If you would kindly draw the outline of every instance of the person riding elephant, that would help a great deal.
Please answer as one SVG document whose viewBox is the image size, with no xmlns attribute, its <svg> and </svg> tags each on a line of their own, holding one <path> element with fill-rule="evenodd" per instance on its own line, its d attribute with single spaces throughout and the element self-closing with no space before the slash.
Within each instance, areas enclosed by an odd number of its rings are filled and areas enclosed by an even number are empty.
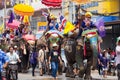
<svg viewBox="0 0 120 80">
<path fill-rule="evenodd" d="M 94 28 L 95 26 L 93 23 L 92 19 L 91 21 L 92 15 L 92 13 L 90 12 L 86 12 L 85 15 L 82 15 L 80 20 L 81 20 L 79 24 L 81 24 L 79 26 L 81 27 L 79 28 L 80 30 L 78 34 L 80 34 L 77 36 L 81 36 L 83 31 L 88 30 L 89 28 L 89 30 Z"/>
</svg>

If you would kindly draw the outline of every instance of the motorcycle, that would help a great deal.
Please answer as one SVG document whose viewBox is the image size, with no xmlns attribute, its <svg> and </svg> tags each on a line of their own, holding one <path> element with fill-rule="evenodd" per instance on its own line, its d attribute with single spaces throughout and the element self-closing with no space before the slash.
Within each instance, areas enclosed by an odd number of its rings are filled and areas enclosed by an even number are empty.
<svg viewBox="0 0 120 80">
<path fill-rule="evenodd" d="M 9 61 L 8 68 L 8 80 L 17 80 L 18 78 L 18 68 L 17 61 L 11 61 L 10 63 Z"/>
</svg>

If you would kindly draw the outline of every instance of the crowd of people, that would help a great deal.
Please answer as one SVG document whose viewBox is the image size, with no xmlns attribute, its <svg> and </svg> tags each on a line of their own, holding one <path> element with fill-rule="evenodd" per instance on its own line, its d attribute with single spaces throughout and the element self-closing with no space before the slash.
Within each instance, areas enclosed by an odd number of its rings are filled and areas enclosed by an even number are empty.
<svg viewBox="0 0 120 80">
<path fill-rule="evenodd" d="M 17 46 L 15 44 L 13 47 L 13 40 L 14 40 L 18 38 L 22 38 L 23 35 L 27 34 L 31 34 L 31 32 L 28 27 L 28 25 L 20 24 L 20 28 L 19 26 L 17 30 L 12 30 L 8 29 L 2 34 L 2 38 L 0 48 L 0 80 L 2 80 L 2 72 L 4 67 L 5 69 L 10 62 L 11 61 L 18 61 L 16 62 L 21 63 L 21 61 L 19 53 L 21 53 L 17 50 Z M 36 45 L 32 48 L 31 53 L 29 60 L 31 64 L 30 64 L 32 68 L 32 76 L 35 76 L 35 69 L 37 65 L 39 66 L 39 70 L 40 76 L 43 76 L 44 72 L 44 69 L 46 66 L 50 68 L 49 64 L 50 65 L 51 63 L 51 73 L 54 78 L 54 80 L 56 80 L 56 79 L 58 68 L 59 63 L 62 64 L 62 60 L 58 50 L 59 45 L 57 44 L 53 44 L 52 46 L 52 50 L 50 51 L 48 59 L 46 57 L 46 47 L 45 45 L 41 45 L 39 49 L 36 46 Z M 117 70 L 118 80 L 120 80 L 120 48 L 120 40 L 119 40 L 116 47 L 115 51 L 110 49 L 109 48 L 102 51 L 102 49 L 98 55 L 98 71 L 101 76 L 101 74 L 106 78 L 108 74 L 109 73 L 110 73 L 112 69 L 114 69 L 113 74 L 114 75 L 116 75 L 115 70 Z M 92 29 L 94 26 L 90 19 L 91 19 L 91 14 L 87 14 L 85 15 L 86 17 L 84 21 L 83 19 L 82 25 L 81 23 L 82 28 L 80 28 L 79 37 L 83 31 L 87 29 Z M 53 22 L 49 22 L 48 26 L 52 26 L 53 29 L 54 25 Z M 79 71 L 80 70 L 74 69 L 76 76 Z M 77 23 L 79 23 L 78 21 Z"/>
</svg>

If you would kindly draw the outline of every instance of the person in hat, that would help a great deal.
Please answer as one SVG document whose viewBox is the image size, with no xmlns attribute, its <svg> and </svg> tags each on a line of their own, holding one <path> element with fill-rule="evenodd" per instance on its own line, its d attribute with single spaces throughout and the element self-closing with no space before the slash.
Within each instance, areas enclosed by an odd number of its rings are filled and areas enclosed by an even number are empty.
<svg viewBox="0 0 120 80">
<path fill-rule="evenodd" d="M 93 13 L 87 12 L 85 14 L 85 18 L 82 22 L 81 27 L 82 25 L 82 30 L 92 29 L 94 26 L 95 28 L 95 26 L 91 20 L 92 14 Z"/>
<path fill-rule="evenodd" d="M 58 25 L 57 18 L 54 16 L 56 15 L 50 14 L 47 16 L 48 25 L 47 23 L 47 28 L 44 33 L 44 35 L 47 31 L 52 30 L 57 30 L 58 32 L 59 23 Z"/>
<path fill-rule="evenodd" d="M 51 62 L 52 75 L 53 78 L 54 76 L 54 80 L 56 80 L 56 75 L 58 70 L 58 66 L 59 62 L 62 63 L 62 61 L 60 57 L 60 54 L 58 50 L 59 47 L 55 42 L 52 46 L 53 49 L 52 50 L 49 55 L 49 65 Z"/>
</svg>

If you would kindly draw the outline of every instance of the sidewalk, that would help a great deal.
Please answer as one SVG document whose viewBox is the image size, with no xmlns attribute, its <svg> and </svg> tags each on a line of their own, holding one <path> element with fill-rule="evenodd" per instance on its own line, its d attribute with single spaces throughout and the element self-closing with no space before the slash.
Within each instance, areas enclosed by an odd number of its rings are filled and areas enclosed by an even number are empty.
<svg viewBox="0 0 120 80">
<path fill-rule="evenodd" d="M 117 80 L 117 76 L 107 76 L 107 78 L 103 78 L 103 76 L 98 74 L 98 71 L 96 70 L 94 71 L 90 71 L 92 72 L 92 76 L 93 80 Z"/>
</svg>

